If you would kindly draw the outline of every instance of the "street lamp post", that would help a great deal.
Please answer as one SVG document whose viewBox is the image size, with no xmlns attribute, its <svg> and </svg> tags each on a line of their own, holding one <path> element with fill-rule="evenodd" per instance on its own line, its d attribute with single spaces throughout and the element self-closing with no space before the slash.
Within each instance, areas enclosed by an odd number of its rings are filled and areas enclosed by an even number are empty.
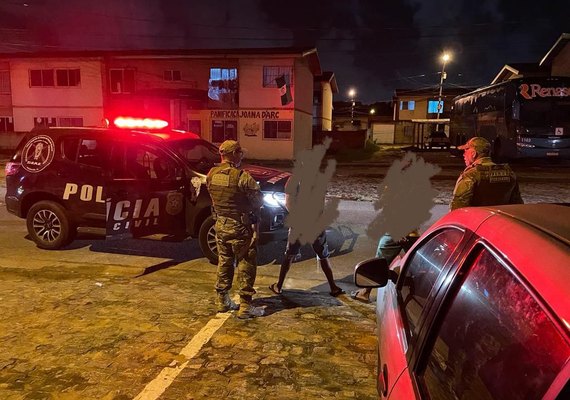
<svg viewBox="0 0 570 400">
<path fill-rule="evenodd" d="M 351 100 L 351 123 L 353 126 L 354 122 L 354 115 L 355 101 L 355 97 L 356 93 L 355 89 L 350 89 L 348 93 Z"/>
<path fill-rule="evenodd" d="M 437 114 L 436 119 L 438 120 L 440 119 L 440 115 L 443 111 L 442 98 L 442 93 L 443 83 L 446 78 L 445 67 L 447 63 L 451 58 L 451 55 L 448 53 L 444 53 L 441 58 L 442 62 L 443 62 L 442 67 L 441 75 L 440 77 L 439 92 L 437 110 Z M 437 129 L 439 130 L 439 125 L 437 125 Z"/>
</svg>

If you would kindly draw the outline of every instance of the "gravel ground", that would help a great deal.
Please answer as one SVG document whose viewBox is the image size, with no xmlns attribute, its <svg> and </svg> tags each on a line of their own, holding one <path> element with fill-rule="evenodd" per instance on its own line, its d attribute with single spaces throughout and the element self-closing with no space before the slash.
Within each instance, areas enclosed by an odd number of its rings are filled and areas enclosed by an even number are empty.
<svg viewBox="0 0 570 400">
<path fill-rule="evenodd" d="M 336 176 L 329 185 L 328 194 L 329 197 L 335 197 L 347 200 L 368 201 L 374 201 L 378 199 L 378 186 L 380 182 L 380 178 L 357 177 L 340 177 Z M 539 183 L 531 182 L 529 183 L 521 183 L 520 188 L 523 199 L 526 203 L 557 202 L 565 202 L 570 203 L 570 184 L 566 183 Z M 435 204 L 448 204 L 450 203 L 455 181 L 449 180 L 433 180 L 432 187 L 439 192 L 435 199 Z"/>
</svg>

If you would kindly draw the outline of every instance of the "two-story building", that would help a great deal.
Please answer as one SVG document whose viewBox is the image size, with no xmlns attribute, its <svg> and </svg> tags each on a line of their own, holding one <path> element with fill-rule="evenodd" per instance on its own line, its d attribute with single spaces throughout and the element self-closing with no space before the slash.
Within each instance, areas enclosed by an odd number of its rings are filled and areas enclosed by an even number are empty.
<svg viewBox="0 0 570 400">
<path fill-rule="evenodd" d="M 265 48 L 259 49 L 118 51 L 108 52 L 83 51 L 48 53 L 20 53 L 0 55 L 0 132 L 25 132 L 37 126 L 98 126 L 106 119 L 112 121 L 119 116 L 146 116 L 166 119 L 172 128 L 188 130 L 198 133 L 207 140 L 217 144 L 229 138 L 239 140 L 248 151 L 247 157 L 258 159 L 292 159 L 299 150 L 311 148 L 312 140 L 314 80 L 323 76 L 316 48 Z M 321 107 L 322 116 L 332 112 L 332 95 L 336 82 L 323 79 Z"/>
<path fill-rule="evenodd" d="M 448 132 L 449 113 L 452 105 L 452 99 L 459 95 L 469 92 L 471 88 L 443 88 L 441 99 L 443 107 L 438 110 L 439 86 L 426 89 L 396 89 L 393 99 L 393 119 L 395 124 L 394 133 L 394 143 L 402 144 L 413 143 L 417 141 L 418 133 L 418 129 L 422 130 L 421 135 L 425 136 L 435 129 L 437 125 L 440 125 L 440 129 Z"/>
</svg>

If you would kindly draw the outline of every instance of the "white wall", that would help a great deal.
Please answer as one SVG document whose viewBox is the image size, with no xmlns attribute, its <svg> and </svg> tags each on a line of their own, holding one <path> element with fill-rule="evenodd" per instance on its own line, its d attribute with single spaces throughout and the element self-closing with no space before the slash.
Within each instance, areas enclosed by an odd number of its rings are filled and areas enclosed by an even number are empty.
<svg viewBox="0 0 570 400">
<path fill-rule="evenodd" d="M 332 88 L 330 82 L 321 82 L 322 92 L 322 108 L 321 112 L 322 130 L 326 130 L 328 131 L 332 130 L 332 115 L 333 107 L 332 109 L 333 99 L 333 95 Z"/>
<path fill-rule="evenodd" d="M 203 110 L 198 112 L 194 111 L 188 114 L 188 118 L 193 119 L 200 119 L 202 123 L 202 137 L 208 141 L 212 141 L 212 120 L 228 120 L 237 121 L 238 139 L 243 147 L 247 149 L 246 158 L 254 159 L 273 160 L 285 160 L 293 158 L 293 148 L 295 137 L 295 112 L 292 110 L 262 109 L 247 109 L 241 108 L 238 110 Z M 292 121 L 293 132 L 291 139 L 263 139 L 263 124 L 265 120 L 285 120 Z"/>
<path fill-rule="evenodd" d="M 285 106 L 281 106 L 281 98 L 278 87 L 263 87 L 263 66 L 294 67 L 294 60 L 292 57 L 288 58 L 264 58 L 260 55 L 255 58 L 244 58 L 240 59 L 239 64 L 238 76 L 239 82 L 239 102 L 240 108 L 257 108 L 268 109 L 272 108 L 283 109 L 293 109 L 296 105 L 296 94 L 298 83 L 297 77 L 294 70 L 293 84 L 291 87 L 293 102 Z"/>
<path fill-rule="evenodd" d="M 34 126 L 34 117 L 82 117 L 85 125 L 99 125 L 103 116 L 103 103 L 101 61 L 95 58 L 89 59 L 71 59 L 67 60 L 39 58 L 31 59 L 18 59 L 10 61 L 10 69 L 12 88 L 12 99 L 15 131 L 30 131 Z M 76 69 L 80 68 L 80 85 L 73 87 L 30 87 L 29 76 L 29 69 Z"/>
</svg>

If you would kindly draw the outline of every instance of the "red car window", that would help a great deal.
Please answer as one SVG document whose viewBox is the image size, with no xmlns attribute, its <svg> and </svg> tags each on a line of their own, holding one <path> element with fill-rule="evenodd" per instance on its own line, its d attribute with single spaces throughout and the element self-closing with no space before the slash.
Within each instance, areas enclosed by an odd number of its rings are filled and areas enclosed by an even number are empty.
<svg viewBox="0 0 570 400">
<path fill-rule="evenodd" d="M 409 328 L 409 332 L 411 336 L 417 335 L 418 331 L 418 324 L 420 317 L 429 297 L 430 292 L 443 268 L 459 244 L 463 236 L 463 232 L 456 229 L 446 229 L 433 237 L 419 247 L 408 262 L 403 274 L 400 292 L 400 300 Z"/>
<path fill-rule="evenodd" d="M 570 348 L 556 326 L 535 299 L 513 274 L 501 264 L 490 251 L 483 249 L 475 260 L 464 282 L 454 296 L 429 356 L 426 369 L 421 380 L 432 399 L 519 399 L 542 398 L 570 356 Z"/>
</svg>

